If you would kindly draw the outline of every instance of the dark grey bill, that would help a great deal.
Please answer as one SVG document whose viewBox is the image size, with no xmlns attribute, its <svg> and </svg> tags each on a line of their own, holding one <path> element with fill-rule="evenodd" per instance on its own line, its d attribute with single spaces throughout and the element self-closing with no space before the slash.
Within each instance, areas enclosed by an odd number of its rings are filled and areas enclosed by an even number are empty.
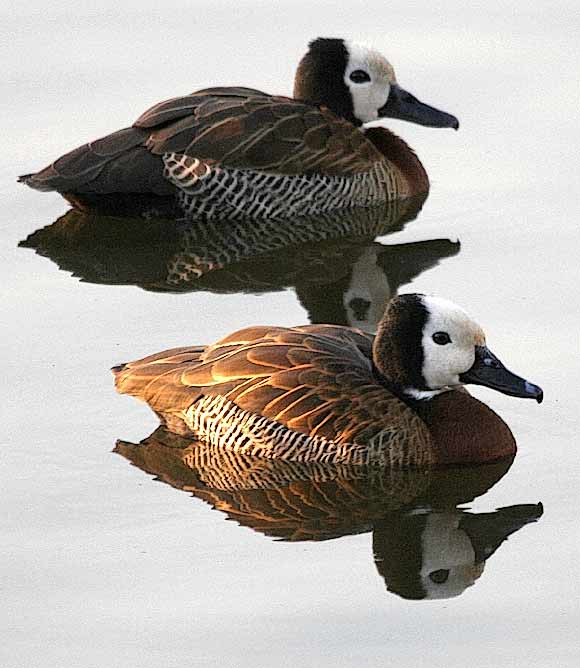
<svg viewBox="0 0 580 668">
<path fill-rule="evenodd" d="M 475 563 L 482 563 L 490 557 L 508 537 L 528 524 L 536 522 L 542 517 L 544 511 L 542 503 L 536 504 L 522 504 L 500 508 L 493 512 L 476 514 L 468 513 L 460 515 L 459 528 L 465 531 L 469 537 L 475 552 Z"/>
<path fill-rule="evenodd" d="M 378 112 L 380 117 L 386 117 L 400 119 L 430 127 L 459 128 L 459 120 L 454 116 L 423 103 L 411 94 L 396 84 L 392 84 L 389 96 L 387 102 Z"/>
<path fill-rule="evenodd" d="M 533 384 L 509 371 L 493 353 L 485 346 L 476 346 L 475 360 L 473 366 L 459 377 L 461 382 L 486 386 L 508 395 L 523 398 L 534 398 L 540 404 L 543 399 L 543 390 L 538 386 Z"/>
</svg>

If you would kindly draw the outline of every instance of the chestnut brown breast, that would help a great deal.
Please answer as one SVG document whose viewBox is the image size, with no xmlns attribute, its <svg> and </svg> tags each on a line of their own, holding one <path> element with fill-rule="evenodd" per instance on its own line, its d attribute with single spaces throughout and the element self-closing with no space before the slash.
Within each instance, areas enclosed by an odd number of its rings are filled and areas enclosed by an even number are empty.
<svg viewBox="0 0 580 668">
<path fill-rule="evenodd" d="M 464 390 L 455 390 L 435 396 L 431 401 L 421 402 L 416 410 L 427 425 L 432 437 L 437 464 L 462 464 L 478 462 L 489 462 L 512 456 L 516 453 L 516 444 L 513 434 L 505 422 L 490 408 Z"/>
</svg>

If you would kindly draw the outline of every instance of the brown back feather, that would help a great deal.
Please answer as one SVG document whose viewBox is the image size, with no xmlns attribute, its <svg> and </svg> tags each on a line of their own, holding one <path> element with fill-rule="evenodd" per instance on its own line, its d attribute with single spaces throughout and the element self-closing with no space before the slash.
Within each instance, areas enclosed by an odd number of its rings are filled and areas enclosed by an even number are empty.
<svg viewBox="0 0 580 668">
<path fill-rule="evenodd" d="M 350 328 L 326 325 L 313 325 L 293 328 L 253 327 L 237 332 L 206 348 L 198 347 L 172 350 L 126 365 L 115 374 L 118 392 L 131 394 L 145 401 L 160 415 L 171 414 L 185 410 L 203 395 L 221 395 L 233 401 L 240 407 L 253 413 L 265 416 L 301 433 L 325 437 L 339 443 L 365 443 L 385 429 L 401 432 L 407 440 L 409 448 L 425 448 L 430 442 L 430 436 L 424 423 L 413 411 L 374 380 L 371 363 L 371 337 Z"/>
<path fill-rule="evenodd" d="M 169 152 L 184 154 L 202 160 L 211 160 L 226 167 L 260 170 L 283 174 L 319 173 L 328 174 L 354 174 L 367 171 L 382 157 L 377 150 L 356 127 L 326 109 L 288 98 L 270 95 L 246 89 L 234 89 L 235 94 L 231 94 L 230 89 L 214 88 L 158 104 L 138 119 L 134 127 L 152 129 L 146 146 L 152 153 L 160 155 Z"/>
</svg>

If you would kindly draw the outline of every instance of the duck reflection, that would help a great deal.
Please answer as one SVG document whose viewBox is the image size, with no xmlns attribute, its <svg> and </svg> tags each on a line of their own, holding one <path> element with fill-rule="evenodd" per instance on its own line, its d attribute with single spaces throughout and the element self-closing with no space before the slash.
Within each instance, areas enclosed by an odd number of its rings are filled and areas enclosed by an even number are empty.
<svg viewBox="0 0 580 668">
<path fill-rule="evenodd" d="M 114 285 L 135 285 L 147 290 L 179 293 L 203 290 L 220 293 L 242 292 L 263 293 L 293 287 L 313 322 L 350 325 L 373 331 L 389 299 L 397 294 L 399 288 L 442 260 L 458 254 L 461 244 L 443 239 L 390 245 L 374 241 L 375 237 L 398 231 L 418 214 L 424 201 L 423 197 L 394 202 L 388 206 L 352 210 L 336 214 L 307 218 L 212 222 L 159 219 L 149 220 L 98 216 L 72 210 L 48 227 L 36 231 L 19 244 L 50 258 L 62 269 L 87 282 Z"/>
<path fill-rule="evenodd" d="M 406 599 L 443 599 L 455 597 L 474 584 L 483 572 L 487 561 L 507 538 L 527 524 L 537 521 L 543 514 L 542 504 L 521 504 L 498 509 L 487 513 L 470 513 L 459 509 L 393 513 L 375 523 L 373 530 L 373 552 L 377 570 L 384 579 L 388 590 Z"/>
<path fill-rule="evenodd" d="M 165 483 L 190 493 L 237 522 L 267 536 L 286 541 L 321 541 L 372 531 L 375 564 L 389 591 L 408 599 L 449 598 L 460 594 L 480 577 L 487 561 L 507 538 L 528 523 L 537 521 L 543 513 L 541 504 L 521 504 L 485 513 L 471 513 L 457 507 L 483 495 L 508 472 L 513 457 L 486 465 L 429 470 L 394 470 L 388 467 L 296 463 L 260 458 L 229 452 L 183 438 L 159 428 L 138 444 L 118 440 L 115 450 L 135 465 Z"/>
</svg>

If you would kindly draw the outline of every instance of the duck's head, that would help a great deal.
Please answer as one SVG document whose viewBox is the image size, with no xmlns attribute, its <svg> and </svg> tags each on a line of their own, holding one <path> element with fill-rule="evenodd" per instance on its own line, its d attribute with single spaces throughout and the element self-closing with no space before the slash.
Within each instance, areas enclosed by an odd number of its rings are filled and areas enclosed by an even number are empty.
<svg viewBox="0 0 580 668">
<path fill-rule="evenodd" d="M 511 396 L 536 399 L 540 403 L 544 397 L 541 388 L 510 372 L 488 348 L 483 330 L 460 307 L 444 299 L 418 294 L 399 295 L 391 301 L 380 324 L 374 344 L 373 354 L 376 367 L 385 379 L 402 395 L 421 400 L 427 399 L 465 384 L 477 384 L 486 386 Z"/>
<path fill-rule="evenodd" d="M 318 38 L 309 43 L 309 49 L 299 64 L 296 74 L 294 90 L 295 98 L 323 104 L 342 117 L 358 125 L 384 118 L 396 118 L 432 127 L 450 127 L 458 130 L 459 123 L 456 117 L 422 103 L 398 85 L 392 65 L 377 51 L 346 40 L 334 38 Z"/>
</svg>

